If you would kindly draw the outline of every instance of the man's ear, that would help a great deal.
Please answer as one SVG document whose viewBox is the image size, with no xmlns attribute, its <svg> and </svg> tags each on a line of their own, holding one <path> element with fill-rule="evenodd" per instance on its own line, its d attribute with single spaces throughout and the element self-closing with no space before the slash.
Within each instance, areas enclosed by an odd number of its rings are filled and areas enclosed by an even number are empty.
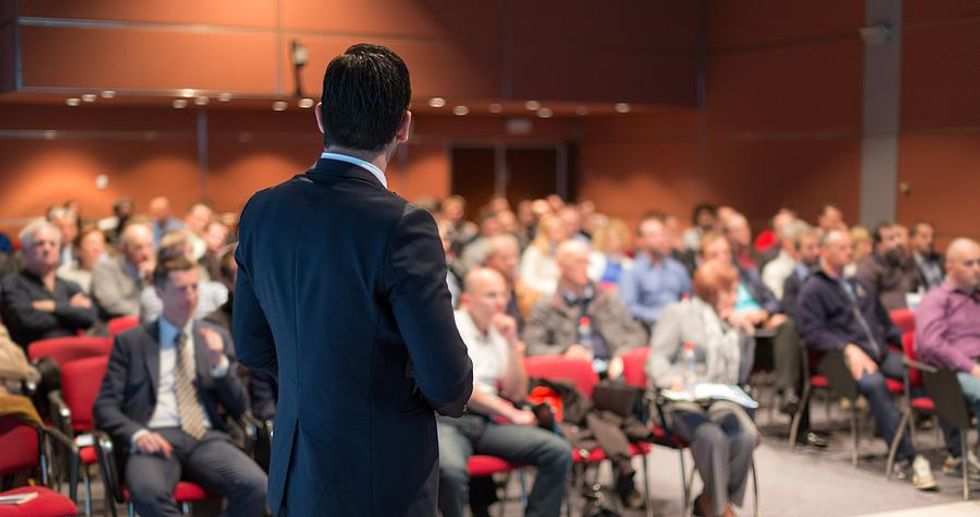
<svg viewBox="0 0 980 517">
<path fill-rule="evenodd" d="M 396 133 L 396 143 L 405 143 L 409 138 L 410 134 L 410 130 L 412 115 L 411 111 L 406 111 L 402 120 Z"/>
<path fill-rule="evenodd" d="M 324 127 L 321 108 L 322 108 L 322 102 L 316 105 L 314 110 L 317 123 L 320 132 L 324 134 Z"/>
</svg>

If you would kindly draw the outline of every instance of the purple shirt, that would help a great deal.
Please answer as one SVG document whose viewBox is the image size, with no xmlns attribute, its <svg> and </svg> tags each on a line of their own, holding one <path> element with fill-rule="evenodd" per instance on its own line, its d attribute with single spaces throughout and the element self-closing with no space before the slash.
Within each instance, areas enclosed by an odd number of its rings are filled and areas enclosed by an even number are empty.
<svg viewBox="0 0 980 517">
<path fill-rule="evenodd" d="M 980 293 L 975 291 L 971 294 L 954 288 L 947 282 L 927 293 L 915 313 L 916 327 L 916 347 L 924 361 L 970 373 L 980 356 Z"/>
</svg>

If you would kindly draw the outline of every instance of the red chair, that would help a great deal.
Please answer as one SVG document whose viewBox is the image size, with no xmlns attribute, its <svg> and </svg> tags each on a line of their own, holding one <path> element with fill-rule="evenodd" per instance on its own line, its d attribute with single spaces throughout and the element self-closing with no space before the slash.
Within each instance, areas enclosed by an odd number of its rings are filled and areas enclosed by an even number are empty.
<svg viewBox="0 0 980 517">
<path fill-rule="evenodd" d="M 508 486 L 511 473 L 515 470 L 519 470 L 520 492 L 520 500 L 522 508 L 525 508 L 527 504 L 527 498 L 524 474 L 522 465 L 510 462 L 494 456 L 484 455 L 474 455 L 470 457 L 467 465 L 469 474 L 471 478 L 491 477 L 497 474 L 502 474 L 505 476 L 504 487 Z M 505 516 L 505 500 L 501 499 L 500 504 L 499 513 L 501 517 Z"/>
<path fill-rule="evenodd" d="M 123 332 L 139 325 L 139 318 L 136 316 L 122 316 L 120 317 L 114 318 L 108 321 L 107 324 L 110 342 L 115 336 Z"/>
<path fill-rule="evenodd" d="M 0 477 L 20 472 L 40 470 L 43 485 L 47 485 L 48 468 L 46 462 L 45 440 L 46 436 L 62 443 L 68 447 L 72 446 L 69 440 L 55 430 L 38 428 L 18 418 L 11 416 L 0 417 L 0 459 Z M 9 496 L 28 493 L 38 494 L 34 499 L 21 505 L 0 506 L 0 517 L 59 517 L 76 515 L 77 509 L 72 500 L 45 486 L 26 486 L 6 491 L 0 492 L 0 496 Z"/>
<path fill-rule="evenodd" d="M 32 361 L 45 357 L 49 357 L 60 365 L 79 359 L 91 357 L 108 356 L 111 351 L 112 341 L 104 337 L 82 336 L 62 337 L 39 340 L 32 343 L 28 346 L 28 357 Z"/>
<path fill-rule="evenodd" d="M 907 333 L 915 331 L 915 321 L 914 312 L 910 309 L 898 309 L 890 312 L 889 314 L 894 324 L 899 328 L 903 335 Z"/>
</svg>

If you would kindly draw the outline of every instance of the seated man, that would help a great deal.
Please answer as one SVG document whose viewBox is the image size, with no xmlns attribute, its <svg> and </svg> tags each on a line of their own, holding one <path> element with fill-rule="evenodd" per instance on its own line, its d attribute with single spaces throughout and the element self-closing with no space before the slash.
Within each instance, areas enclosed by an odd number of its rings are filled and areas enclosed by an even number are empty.
<svg viewBox="0 0 980 517">
<path fill-rule="evenodd" d="M 2 301 L 0 305 L 0 314 L 14 341 L 26 349 L 33 342 L 40 339 L 75 335 L 77 331 L 89 329 L 96 321 L 96 313 L 91 301 L 84 293 L 78 284 L 58 278 L 56 274 L 60 258 L 60 230 L 51 223 L 40 221 L 29 224 L 21 233 L 22 253 L 25 268 L 8 276 L 2 281 Z"/>
<path fill-rule="evenodd" d="M 916 335 L 917 349 L 924 361 L 955 370 L 965 397 L 976 414 L 980 414 L 980 244 L 968 239 L 957 239 L 948 248 L 945 262 L 947 277 L 946 282 L 929 292 L 916 310 Z M 959 475 L 961 465 L 960 440 L 949 440 L 948 444 L 952 450 L 943 467 L 944 472 Z M 980 472 L 980 464 L 971 450 L 968 455 L 971 473 Z"/>
<path fill-rule="evenodd" d="M 649 329 L 655 326 L 660 313 L 665 307 L 678 301 L 691 293 L 691 282 L 686 268 L 671 256 L 671 243 L 662 218 L 658 216 L 647 216 L 639 224 L 637 231 L 637 243 L 638 252 L 632 268 L 624 271 L 619 286 L 620 295 L 634 318 L 642 323 Z"/>
<path fill-rule="evenodd" d="M 908 307 L 906 294 L 918 292 L 921 285 L 919 272 L 915 262 L 908 252 L 907 230 L 902 226 L 890 223 L 880 223 L 873 232 L 874 249 L 871 255 L 864 258 L 857 266 L 856 276 L 878 294 L 885 309 L 891 311 Z"/>
<path fill-rule="evenodd" d="M 475 267 L 466 277 L 461 309 L 456 312 L 456 323 L 474 366 L 474 388 L 469 403 L 470 413 L 458 419 L 437 416 L 440 469 L 439 507 L 444 517 L 462 516 L 469 497 L 468 459 L 474 454 L 485 454 L 536 467 L 535 483 L 528 500 L 526 515 L 559 515 L 572 462 L 570 445 L 557 434 L 537 427 L 534 414 L 529 410 L 516 408 L 509 400 L 521 400 L 526 396 L 528 388 L 527 376 L 523 365 L 524 343 L 519 339 L 514 319 L 504 313 L 509 295 L 503 276 L 493 270 Z M 494 418 L 505 418 L 509 423 L 495 423 Z"/>
<path fill-rule="evenodd" d="M 910 242 L 913 258 L 919 271 L 921 279 L 926 289 L 930 290 L 943 284 L 944 271 L 943 267 L 944 261 L 942 256 L 936 252 L 934 238 L 935 230 L 932 224 L 924 221 L 913 224 Z"/>
<path fill-rule="evenodd" d="M 482 262 L 483 266 L 494 270 L 501 274 L 507 285 L 509 293 L 508 302 L 505 313 L 517 321 L 518 332 L 523 332 L 525 321 L 534 305 L 541 295 L 522 280 L 518 274 L 518 267 L 520 256 L 519 240 L 512 235 L 501 235 L 489 239 L 487 253 Z"/>
<path fill-rule="evenodd" d="M 140 294 L 143 287 L 148 284 L 155 263 L 152 230 L 147 224 L 130 224 L 121 232 L 121 256 L 99 262 L 94 268 L 92 274 L 92 294 L 102 318 L 107 321 L 113 318 L 124 316 L 138 316 L 140 312 Z"/>
<path fill-rule="evenodd" d="M 163 317 L 116 336 L 106 374 L 93 408 L 96 426 L 110 434 L 117 450 L 129 452 L 125 462 L 124 476 L 137 512 L 144 516 L 181 515 L 171 494 L 179 480 L 186 479 L 228 499 L 227 516 L 261 516 L 265 512 L 267 478 L 255 462 L 232 444 L 217 410 L 218 403 L 235 418 L 247 409 L 248 397 L 234 365 L 231 338 L 223 329 L 191 319 L 197 304 L 198 271 L 195 264 L 180 256 L 157 265 L 152 279 L 163 302 Z"/>
<path fill-rule="evenodd" d="M 859 391 L 868 399 L 878 432 L 889 445 L 897 432 L 900 415 L 885 384 L 885 377 L 903 379 L 904 369 L 900 353 L 890 350 L 889 344 L 899 344 L 901 336 L 882 305 L 875 290 L 858 279 L 844 277 L 843 270 L 851 260 L 852 248 L 850 234 L 834 229 L 821 238 L 821 268 L 806 281 L 800 293 L 795 314 L 799 328 L 806 339 L 809 347 L 821 352 L 839 349 L 843 351 L 846 364 L 857 383 Z M 904 468 L 904 464 L 912 468 L 912 483 L 920 490 L 934 489 L 936 485 L 928 460 L 917 453 L 906 433 L 898 446 L 896 468 Z"/>
</svg>

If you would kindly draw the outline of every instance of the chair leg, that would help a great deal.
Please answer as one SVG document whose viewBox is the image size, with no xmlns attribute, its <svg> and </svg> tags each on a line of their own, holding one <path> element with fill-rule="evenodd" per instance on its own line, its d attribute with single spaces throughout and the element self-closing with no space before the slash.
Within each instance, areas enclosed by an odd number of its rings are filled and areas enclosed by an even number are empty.
<svg viewBox="0 0 980 517">
<path fill-rule="evenodd" d="M 858 414 L 855 401 L 852 401 L 851 412 L 851 421 L 852 447 L 852 465 L 856 467 L 858 463 L 859 429 L 858 428 Z"/>
<path fill-rule="evenodd" d="M 969 452 L 967 440 L 969 429 L 962 429 L 960 434 L 961 448 L 961 465 L 963 485 L 963 494 L 964 500 L 969 500 L 970 496 L 969 477 Z"/>
<path fill-rule="evenodd" d="M 644 490 L 644 501 L 645 515 L 648 517 L 653 517 L 652 502 L 650 496 L 650 489 L 648 469 L 648 461 L 646 453 L 642 457 L 643 478 Z"/>
<path fill-rule="evenodd" d="M 498 513 L 499 517 L 504 517 L 507 499 L 507 489 L 508 489 L 511 477 L 511 473 L 507 472 L 504 476 L 503 489 L 503 497 L 499 501 Z"/>
<path fill-rule="evenodd" d="M 526 509 L 528 502 L 528 496 L 526 486 L 526 469 L 520 469 L 518 474 L 520 493 L 520 502 L 522 509 Z"/>
<path fill-rule="evenodd" d="M 687 483 L 687 472 L 685 464 L 684 449 L 678 449 L 680 460 L 681 475 L 683 504 L 682 509 L 682 514 L 687 517 L 690 504 L 690 488 Z"/>
<path fill-rule="evenodd" d="M 77 491 L 78 477 L 78 473 L 80 468 L 79 463 L 80 458 L 76 455 L 72 455 L 69 462 L 69 497 L 73 502 L 77 503 L 78 497 Z"/>
<path fill-rule="evenodd" d="M 753 488 L 754 510 L 754 517 L 760 517 L 761 515 L 759 496 L 759 491 L 758 478 L 756 469 L 753 456 L 753 458 L 750 464 L 750 468 L 752 477 Z"/>
<path fill-rule="evenodd" d="M 808 382 L 804 388 L 803 395 L 800 404 L 792 418 L 789 439 L 789 447 L 795 447 L 798 433 L 804 411 L 808 408 L 812 394 L 812 387 Z"/>
<path fill-rule="evenodd" d="M 82 468 L 82 474 L 85 492 L 84 511 L 86 517 L 92 517 L 92 502 L 91 481 L 89 472 L 87 466 L 83 465 Z"/>
<path fill-rule="evenodd" d="M 127 509 L 128 517 L 135 517 L 135 510 L 134 506 L 132 502 L 128 502 L 130 503 L 127 503 Z"/>
<path fill-rule="evenodd" d="M 181 504 L 181 510 L 183 515 L 191 515 L 191 507 L 189 503 L 185 502 Z"/>
<path fill-rule="evenodd" d="M 898 446 L 902 439 L 907 425 L 909 424 L 911 413 L 910 409 L 906 408 L 903 412 L 897 431 L 889 447 L 889 452 L 886 467 L 886 480 L 890 480 L 893 470 L 894 462 Z"/>
</svg>

